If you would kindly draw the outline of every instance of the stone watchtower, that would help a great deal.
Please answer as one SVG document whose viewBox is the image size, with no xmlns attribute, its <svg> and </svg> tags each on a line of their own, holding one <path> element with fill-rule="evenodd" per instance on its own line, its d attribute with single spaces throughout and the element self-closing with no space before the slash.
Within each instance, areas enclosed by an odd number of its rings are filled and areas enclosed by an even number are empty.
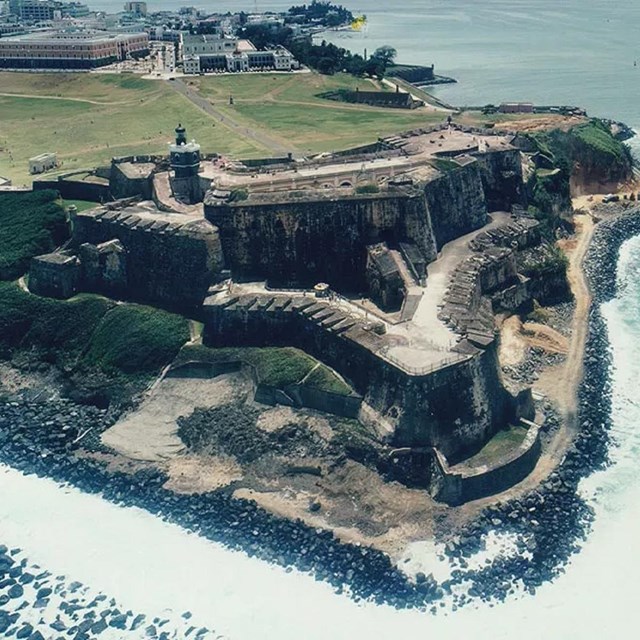
<svg viewBox="0 0 640 640">
<path fill-rule="evenodd" d="M 175 143 L 169 145 L 171 168 L 173 172 L 171 179 L 171 184 L 173 195 L 179 201 L 191 204 L 202 201 L 203 193 L 199 178 L 200 162 L 200 146 L 193 140 L 187 143 L 186 130 L 180 123 L 175 129 L 176 135 Z"/>
</svg>

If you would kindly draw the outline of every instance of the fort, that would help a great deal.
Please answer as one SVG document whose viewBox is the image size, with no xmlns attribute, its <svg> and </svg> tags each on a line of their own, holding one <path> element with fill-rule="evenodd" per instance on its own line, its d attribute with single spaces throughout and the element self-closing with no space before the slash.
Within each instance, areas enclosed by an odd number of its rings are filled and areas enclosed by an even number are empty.
<svg viewBox="0 0 640 640">
<path fill-rule="evenodd" d="M 425 487 L 436 499 L 455 504 L 500 490 L 524 478 L 535 465 L 540 449 L 536 411 L 530 389 L 505 385 L 498 358 L 494 316 L 562 295 L 567 289 L 563 270 L 536 272 L 524 267 L 551 250 L 538 221 L 523 214 L 527 201 L 523 168 L 528 161 L 515 134 L 446 124 L 381 139 L 365 147 L 303 159 L 289 157 L 243 162 L 216 155 L 204 155 L 180 125 L 168 157 L 134 156 L 113 159 L 111 166 L 94 172 L 102 182 L 102 205 L 72 215 L 72 241 L 60 251 L 33 259 L 28 286 L 36 294 L 65 298 L 79 291 L 92 291 L 178 310 L 204 322 L 204 344 L 214 347 L 295 346 L 317 358 L 350 383 L 359 398 L 358 419 L 383 443 L 394 475 L 409 485 Z M 474 466 L 474 457 L 495 435 L 508 428 L 524 429 L 525 439 L 488 465 Z"/>
</svg>

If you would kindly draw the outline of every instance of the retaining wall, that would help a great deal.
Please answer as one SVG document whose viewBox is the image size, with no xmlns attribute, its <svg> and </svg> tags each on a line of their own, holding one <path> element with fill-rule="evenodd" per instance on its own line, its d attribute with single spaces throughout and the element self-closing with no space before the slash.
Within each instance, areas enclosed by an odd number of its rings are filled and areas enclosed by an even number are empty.
<svg viewBox="0 0 640 640">
<path fill-rule="evenodd" d="M 440 450 L 434 449 L 434 470 L 431 491 L 435 498 L 452 505 L 456 505 L 505 491 L 527 477 L 534 469 L 540 456 L 541 450 L 539 427 L 532 423 L 528 423 L 529 430 L 520 446 L 501 459 L 496 460 L 493 464 L 476 468 L 457 470 L 450 467 L 445 456 Z"/>
</svg>

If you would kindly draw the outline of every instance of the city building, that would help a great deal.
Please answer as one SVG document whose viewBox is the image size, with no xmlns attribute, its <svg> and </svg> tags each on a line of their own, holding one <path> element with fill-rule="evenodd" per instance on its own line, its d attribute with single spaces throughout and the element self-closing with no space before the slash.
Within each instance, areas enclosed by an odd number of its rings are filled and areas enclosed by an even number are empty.
<svg viewBox="0 0 640 640">
<path fill-rule="evenodd" d="M 221 31 L 215 34 L 200 35 L 182 34 L 182 43 L 183 70 L 185 74 L 197 74 L 215 71 L 232 72 L 243 72 L 263 70 L 290 71 L 299 67 L 298 62 L 288 50 L 282 47 L 269 50 L 260 51 L 249 41 L 236 38 L 225 37 Z"/>
<path fill-rule="evenodd" d="M 235 51 L 238 45 L 238 38 L 232 37 L 226 37 L 218 30 L 216 33 L 203 35 L 194 35 L 183 32 L 182 39 L 183 56 L 206 55 L 224 53 L 231 53 Z"/>
<path fill-rule="evenodd" d="M 9 37 L 0 39 L 0 68 L 11 69 L 89 69 L 103 66 L 127 59 L 145 57 L 149 52 L 149 38 L 147 33 L 120 34 L 96 31 L 51 31 Z"/>
<path fill-rule="evenodd" d="M 63 2 L 52 0 L 10 0 L 9 5 L 9 9 L 10 13 L 17 16 L 22 20 L 26 22 L 44 22 L 68 16 L 73 18 L 86 16 L 90 14 L 90 10 L 88 6 L 79 2 Z"/>
<path fill-rule="evenodd" d="M 137 16 L 147 16 L 147 2 L 141 2 L 135 1 L 133 2 L 125 2 L 124 6 L 124 10 Z"/>
</svg>

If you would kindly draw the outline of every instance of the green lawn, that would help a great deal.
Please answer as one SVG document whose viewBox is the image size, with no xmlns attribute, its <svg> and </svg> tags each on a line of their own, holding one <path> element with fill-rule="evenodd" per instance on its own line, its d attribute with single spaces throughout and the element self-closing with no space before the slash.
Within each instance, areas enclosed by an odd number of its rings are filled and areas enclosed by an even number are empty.
<svg viewBox="0 0 640 640">
<path fill-rule="evenodd" d="M 61 203 L 66 209 L 72 205 L 76 207 L 78 212 L 81 212 L 90 209 L 94 208 L 98 206 L 96 202 L 83 200 L 66 199 L 61 201 Z"/>
<path fill-rule="evenodd" d="M 215 76 L 191 80 L 192 86 L 197 86 L 202 94 L 210 98 L 217 107 L 246 126 L 265 130 L 281 140 L 290 142 L 303 152 L 312 153 L 343 149 L 375 141 L 379 137 L 443 120 L 443 113 L 424 111 L 409 111 L 340 103 L 317 97 L 321 93 L 338 89 L 388 90 L 387 86 L 372 81 L 343 74 L 324 76 L 317 74 L 257 74 L 244 76 Z M 230 93 L 234 99 L 234 105 L 229 105 Z"/>
<path fill-rule="evenodd" d="M 255 143 L 233 133 L 223 124 L 218 123 L 173 90 L 167 83 L 117 75 L 0 74 L 0 175 L 11 178 L 15 184 L 28 184 L 31 179 L 28 173 L 28 158 L 43 152 L 56 152 L 62 164 L 61 171 L 107 164 L 113 156 L 122 155 L 167 152 L 167 145 L 174 137 L 174 129 L 179 121 L 187 124 L 189 136 L 196 138 L 206 152 L 217 151 L 237 157 L 255 157 L 265 155 L 266 151 Z M 2 94 L 20 94 L 28 97 Z"/>
<path fill-rule="evenodd" d="M 421 109 L 410 111 L 335 102 L 317 96 L 336 89 L 389 90 L 387 86 L 374 81 L 341 74 L 326 76 L 315 74 L 248 74 L 185 78 L 185 82 L 198 89 L 229 121 L 220 123 L 173 90 L 170 82 L 116 74 L 40 74 L 0 73 L 0 175 L 11 178 L 15 184 L 29 184 L 28 158 L 43 152 L 55 152 L 62 163 L 59 172 L 107 164 L 113 156 L 167 152 L 167 143 L 173 139 L 175 125 L 180 121 L 187 126 L 189 137 L 197 139 L 205 153 L 219 152 L 235 158 L 252 158 L 271 155 L 270 151 L 247 136 L 245 128 L 266 133 L 287 147 L 287 143 L 300 152 L 313 153 L 343 149 L 375 141 L 379 137 L 442 121 L 445 113 Z M 485 117 L 467 111 L 460 119 L 465 122 L 500 121 L 498 116 Z M 236 122 L 240 127 L 228 126 L 230 121 Z M 234 96 L 234 105 L 229 104 L 230 95 Z"/>
</svg>

